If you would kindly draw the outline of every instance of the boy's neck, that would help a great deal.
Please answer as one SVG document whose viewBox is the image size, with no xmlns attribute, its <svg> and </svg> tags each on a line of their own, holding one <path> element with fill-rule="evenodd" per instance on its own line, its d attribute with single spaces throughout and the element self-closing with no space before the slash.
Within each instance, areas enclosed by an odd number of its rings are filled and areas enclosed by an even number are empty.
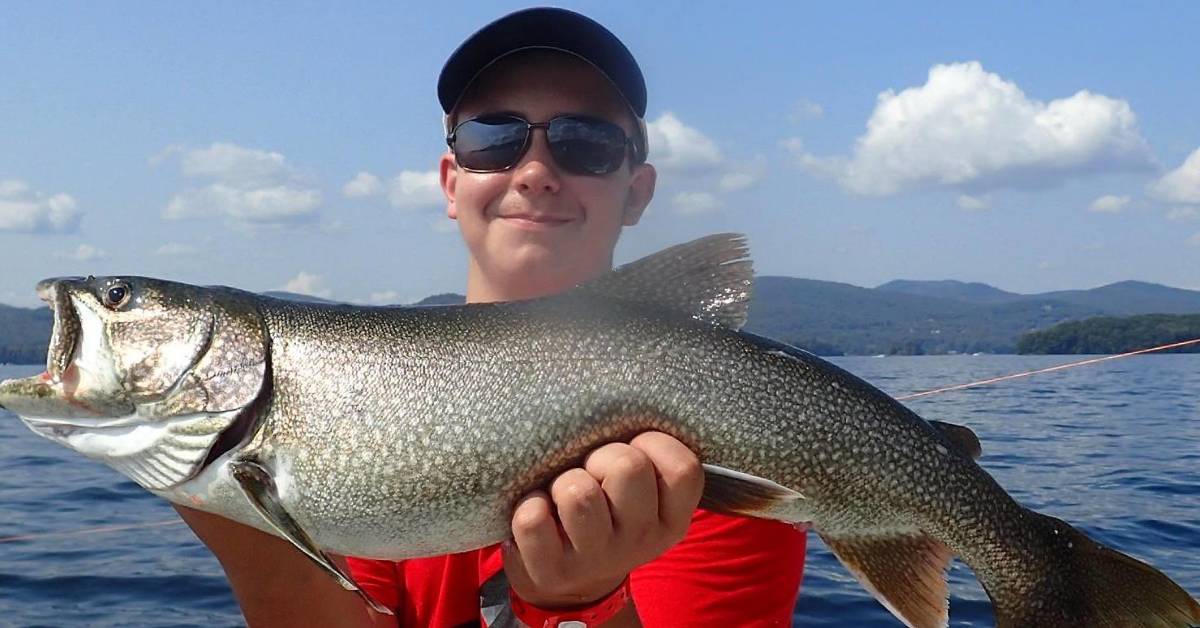
<svg viewBox="0 0 1200 628">
<path fill-rule="evenodd" d="M 488 277 L 472 260 L 468 268 L 466 303 L 480 303 L 525 300 L 546 296 L 563 292 L 602 274 L 610 269 L 605 269 L 590 276 L 580 277 L 573 281 L 554 283 L 534 283 L 525 278 L 517 281 L 497 281 Z"/>
</svg>

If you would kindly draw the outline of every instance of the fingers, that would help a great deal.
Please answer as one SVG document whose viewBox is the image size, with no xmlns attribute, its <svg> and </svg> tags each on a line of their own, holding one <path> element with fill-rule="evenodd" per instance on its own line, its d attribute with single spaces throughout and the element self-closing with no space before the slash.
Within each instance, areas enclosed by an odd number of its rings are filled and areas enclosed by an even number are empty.
<svg viewBox="0 0 1200 628">
<path fill-rule="evenodd" d="M 677 439 L 661 432 L 646 432 L 631 440 L 631 445 L 644 453 L 650 461 L 656 471 L 659 498 L 658 519 L 682 538 L 686 531 L 703 492 L 704 482 L 703 468 L 697 456 L 687 447 Z"/>
<path fill-rule="evenodd" d="M 554 518 L 550 498 L 545 491 L 535 490 L 520 500 L 515 507 L 512 519 L 513 543 L 517 551 L 516 562 L 520 563 L 522 573 L 528 573 L 529 577 L 536 581 L 546 581 L 553 578 L 553 574 L 543 574 L 538 571 L 539 567 L 559 565 L 562 561 L 564 553 L 563 542 L 558 530 L 558 525 Z"/>
<path fill-rule="evenodd" d="M 611 541 L 614 526 L 606 492 L 597 478 L 584 469 L 576 468 L 567 471 L 554 480 L 551 486 L 550 493 L 569 546 L 566 550 L 588 555 L 602 551 Z"/>
<path fill-rule="evenodd" d="M 627 540 L 636 543 L 657 526 L 659 518 L 658 497 L 658 485 L 654 466 L 649 457 L 637 448 L 625 443 L 612 443 L 595 450 L 585 459 L 584 470 L 598 481 L 611 506 L 613 526 L 616 533 Z"/>
</svg>

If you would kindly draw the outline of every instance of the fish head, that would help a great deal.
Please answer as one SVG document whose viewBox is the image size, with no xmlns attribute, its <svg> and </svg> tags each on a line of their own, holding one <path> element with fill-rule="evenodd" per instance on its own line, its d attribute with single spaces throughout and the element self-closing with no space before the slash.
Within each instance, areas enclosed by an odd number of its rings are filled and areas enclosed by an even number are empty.
<svg viewBox="0 0 1200 628">
<path fill-rule="evenodd" d="M 37 284 L 37 293 L 53 310 L 53 324 L 45 372 L 31 377 L 0 382 L 0 406 L 18 415 L 35 432 L 105 462 L 145 454 L 148 449 L 163 459 L 174 457 L 172 465 L 190 457 L 178 448 L 197 449 L 190 456 L 197 465 L 219 435 L 261 392 L 266 373 L 267 334 L 253 301 L 246 293 L 226 288 L 206 288 L 143 277 L 89 277 L 50 278 Z M 199 470 L 192 467 L 150 475 L 166 476 L 152 484 L 167 485 Z M 163 442 L 173 439 L 177 443 L 168 447 Z"/>
</svg>

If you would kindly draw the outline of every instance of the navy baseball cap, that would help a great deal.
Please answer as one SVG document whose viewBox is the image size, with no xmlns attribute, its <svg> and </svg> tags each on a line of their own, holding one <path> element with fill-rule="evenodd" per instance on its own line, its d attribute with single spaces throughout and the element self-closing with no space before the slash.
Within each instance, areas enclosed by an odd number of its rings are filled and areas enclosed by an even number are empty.
<svg viewBox="0 0 1200 628">
<path fill-rule="evenodd" d="M 448 125 L 449 116 L 474 80 L 489 66 L 509 54 L 526 49 L 549 49 L 571 54 L 589 63 L 610 81 L 635 115 L 644 155 L 645 141 L 644 119 L 647 107 L 647 92 L 643 75 L 631 52 L 612 32 L 588 17 L 565 9 L 549 7 L 537 7 L 518 11 L 502 17 L 485 26 L 466 39 L 449 57 L 440 74 L 438 82 L 438 97 Z"/>
</svg>

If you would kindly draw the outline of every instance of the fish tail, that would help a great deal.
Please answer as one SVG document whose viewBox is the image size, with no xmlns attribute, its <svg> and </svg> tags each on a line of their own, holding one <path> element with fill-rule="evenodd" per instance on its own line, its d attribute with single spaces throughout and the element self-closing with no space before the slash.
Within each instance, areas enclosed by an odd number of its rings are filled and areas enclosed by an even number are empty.
<svg viewBox="0 0 1200 628">
<path fill-rule="evenodd" d="M 1049 547 L 1049 569 L 1047 574 L 1009 573 L 1006 585 L 987 592 L 993 597 L 997 628 L 1018 628 L 1076 626 L 1191 628 L 1200 626 L 1200 604 L 1186 591 L 1157 569 L 1094 541 L 1070 525 L 1056 518 L 1029 511 L 1034 545 Z"/>
</svg>

